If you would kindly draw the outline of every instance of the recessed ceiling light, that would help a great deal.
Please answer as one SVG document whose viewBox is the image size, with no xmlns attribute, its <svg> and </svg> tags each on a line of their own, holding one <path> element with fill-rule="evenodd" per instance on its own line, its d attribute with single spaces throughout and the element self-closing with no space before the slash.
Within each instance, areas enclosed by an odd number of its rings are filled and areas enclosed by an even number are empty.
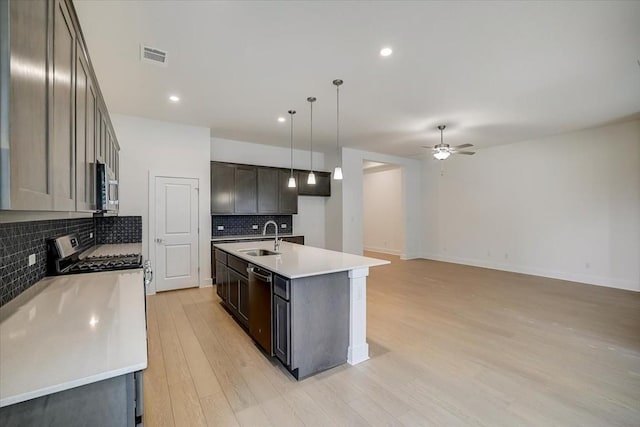
<svg viewBox="0 0 640 427">
<path fill-rule="evenodd" d="M 278 117 L 278 122 L 282 123 L 286 121 L 287 120 L 283 117 Z"/>
<path fill-rule="evenodd" d="M 385 47 L 380 50 L 380 55 L 384 57 L 390 56 L 393 52 L 391 48 L 389 47 Z"/>
<path fill-rule="evenodd" d="M 180 98 L 179 97 L 175 95 L 171 95 L 170 97 L 169 95 L 169 100 L 172 102 L 179 102 L 180 100 Z"/>
</svg>

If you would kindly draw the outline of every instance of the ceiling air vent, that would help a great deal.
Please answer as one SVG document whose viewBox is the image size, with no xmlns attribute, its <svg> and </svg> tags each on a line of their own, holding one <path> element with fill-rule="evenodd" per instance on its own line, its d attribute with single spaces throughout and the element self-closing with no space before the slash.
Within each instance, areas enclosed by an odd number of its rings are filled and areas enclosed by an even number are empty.
<svg viewBox="0 0 640 427">
<path fill-rule="evenodd" d="M 141 45 L 141 61 L 151 63 L 157 65 L 166 66 L 168 58 L 167 57 L 167 52 L 156 48 L 148 47 L 150 46 Z"/>
</svg>

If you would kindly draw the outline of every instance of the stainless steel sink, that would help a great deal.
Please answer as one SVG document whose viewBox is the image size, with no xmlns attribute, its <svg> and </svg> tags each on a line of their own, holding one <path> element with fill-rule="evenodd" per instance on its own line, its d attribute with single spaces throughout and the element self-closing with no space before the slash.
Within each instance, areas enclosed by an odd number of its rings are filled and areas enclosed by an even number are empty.
<svg viewBox="0 0 640 427">
<path fill-rule="evenodd" d="M 278 255 L 281 253 L 263 249 L 244 249 L 238 251 L 240 252 L 250 256 L 265 256 L 274 255 Z"/>
</svg>

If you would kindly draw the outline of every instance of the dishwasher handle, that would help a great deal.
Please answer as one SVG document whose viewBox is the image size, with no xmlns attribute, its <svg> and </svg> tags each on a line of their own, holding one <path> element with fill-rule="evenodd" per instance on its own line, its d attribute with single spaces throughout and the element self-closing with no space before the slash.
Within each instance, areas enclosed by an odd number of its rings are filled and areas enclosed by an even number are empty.
<svg viewBox="0 0 640 427">
<path fill-rule="evenodd" d="M 272 275 L 271 274 L 267 275 L 264 275 L 257 272 L 255 267 L 249 267 L 248 266 L 247 271 L 250 275 L 253 275 L 259 279 L 268 283 L 271 283 L 272 279 Z"/>
</svg>

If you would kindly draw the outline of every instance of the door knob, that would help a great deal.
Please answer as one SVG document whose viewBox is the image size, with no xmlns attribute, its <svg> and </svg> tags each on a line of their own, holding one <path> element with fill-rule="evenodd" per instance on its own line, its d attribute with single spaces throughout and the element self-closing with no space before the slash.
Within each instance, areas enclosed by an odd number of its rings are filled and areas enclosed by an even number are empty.
<svg viewBox="0 0 640 427">
<path fill-rule="evenodd" d="M 156 238 L 156 242 L 158 243 L 162 243 L 165 241 L 161 238 Z"/>
</svg>

